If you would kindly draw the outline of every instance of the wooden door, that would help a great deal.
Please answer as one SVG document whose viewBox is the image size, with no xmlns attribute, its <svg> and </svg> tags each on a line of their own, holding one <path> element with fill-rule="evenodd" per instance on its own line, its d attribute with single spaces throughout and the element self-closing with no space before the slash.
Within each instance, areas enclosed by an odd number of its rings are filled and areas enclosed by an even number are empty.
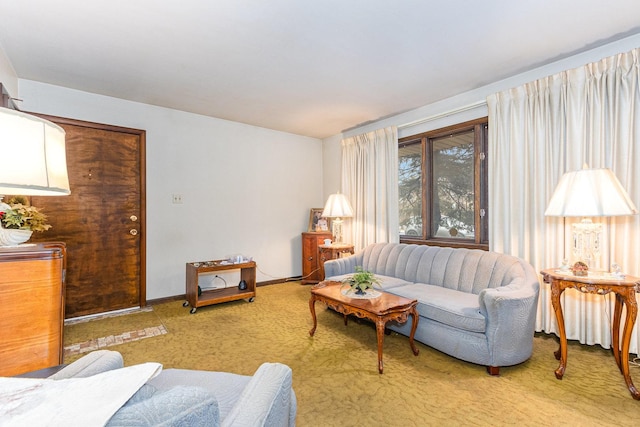
<svg viewBox="0 0 640 427">
<path fill-rule="evenodd" d="M 52 197 L 31 197 L 31 204 L 39 208 L 43 208 L 52 225 L 51 229 L 42 233 L 34 233 L 31 241 L 61 241 L 66 243 L 68 258 L 67 265 L 65 314 L 70 318 L 146 305 L 145 262 L 145 131 L 40 115 L 64 128 L 66 132 L 67 163 L 71 192 L 70 196 Z"/>
</svg>

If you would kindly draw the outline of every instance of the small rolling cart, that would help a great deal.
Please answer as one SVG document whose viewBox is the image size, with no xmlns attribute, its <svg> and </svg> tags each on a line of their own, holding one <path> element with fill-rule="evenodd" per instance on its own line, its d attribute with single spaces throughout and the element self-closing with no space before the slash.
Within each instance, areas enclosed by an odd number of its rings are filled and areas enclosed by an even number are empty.
<svg viewBox="0 0 640 427">
<path fill-rule="evenodd" d="M 186 300 L 183 304 L 184 307 L 191 306 L 190 314 L 194 314 L 197 308 L 210 305 L 242 299 L 248 299 L 249 302 L 253 302 L 256 294 L 256 265 L 255 261 L 233 262 L 226 260 L 212 260 L 214 261 L 192 262 L 186 263 Z M 199 286 L 199 275 L 203 273 L 215 272 L 240 269 L 241 280 L 238 286 L 225 287 L 220 289 L 202 290 Z"/>
</svg>

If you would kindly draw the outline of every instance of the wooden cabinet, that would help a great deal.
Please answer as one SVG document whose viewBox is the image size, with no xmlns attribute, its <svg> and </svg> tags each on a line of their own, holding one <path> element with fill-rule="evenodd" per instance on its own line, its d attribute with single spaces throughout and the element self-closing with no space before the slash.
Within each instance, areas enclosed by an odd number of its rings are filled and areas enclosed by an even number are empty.
<svg viewBox="0 0 640 427">
<path fill-rule="evenodd" d="M 253 303 L 256 293 L 256 263 L 253 261 L 249 261 L 234 263 L 224 260 L 216 260 L 214 261 L 192 262 L 186 264 L 186 300 L 182 306 L 191 306 L 190 314 L 194 314 L 199 307 L 242 299 L 247 299 Z M 199 275 L 203 273 L 219 272 L 240 269 L 240 278 L 244 283 L 241 289 L 240 284 L 211 290 L 203 290 L 199 285 Z"/>
<path fill-rule="evenodd" d="M 0 247 L 0 306 L 2 310 L 0 317 L 0 376 L 12 376 L 61 364 L 63 360 L 64 294 L 64 280 L 66 253 L 66 246 L 61 243 L 43 243 L 11 247 Z"/>
<path fill-rule="evenodd" d="M 302 284 L 318 283 L 324 279 L 324 276 L 320 259 L 319 246 L 323 244 L 325 239 L 332 239 L 332 234 L 329 232 L 304 232 L 302 235 Z"/>
</svg>

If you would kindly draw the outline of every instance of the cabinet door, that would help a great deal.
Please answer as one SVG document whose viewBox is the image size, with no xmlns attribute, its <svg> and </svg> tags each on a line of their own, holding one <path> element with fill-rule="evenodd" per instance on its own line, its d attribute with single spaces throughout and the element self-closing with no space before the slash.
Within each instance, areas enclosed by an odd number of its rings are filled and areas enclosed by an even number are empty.
<svg viewBox="0 0 640 427">
<path fill-rule="evenodd" d="M 323 243 L 324 239 L 331 239 L 331 233 L 315 233 L 309 232 L 302 235 L 303 277 L 302 282 L 303 284 L 312 283 L 317 283 L 324 279 L 320 268 L 319 251 L 318 246 Z"/>
<path fill-rule="evenodd" d="M 313 236 L 303 235 L 302 240 L 302 274 L 303 276 L 302 283 L 312 283 L 316 277 L 312 277 L 314 271 L 317 267 L 317 261 L 316 250 L 317 252 L 316 240 Z"/>
</svg>

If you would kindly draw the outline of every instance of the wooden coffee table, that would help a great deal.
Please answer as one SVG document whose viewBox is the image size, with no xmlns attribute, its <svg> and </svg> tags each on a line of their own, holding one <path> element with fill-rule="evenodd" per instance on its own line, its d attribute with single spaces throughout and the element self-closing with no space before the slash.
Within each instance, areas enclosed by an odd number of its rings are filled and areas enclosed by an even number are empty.
<svg viewBox="0 0 640 427">
<path fill-rule="evenodd" d="M 417 300 L 412 300 L 383 292 L 379 297 L 371 299 L 363 299 L 351 298 L 342 294 L 341 289 L 343 283 L 334 281 L 323 281 L 312 287 L 309 305 L 313 321 L 313 326 L 309 333 L 313 336 L 317 326 L 317 320 L 315 310 L 315 302 L 319 301 L 336 311 L 344 315 L 345 327 L 347 323 L 347 315 L 353 315 L 373 321 L 376 325 L 378 353 L 378 373 L 383 374 L 383 346 L 385 330 L 385 326 L 388 321 L 406 322 L 410 314 L 412 318 L 412 326 L 409 338 L 409 343 L 414 356 L 420 354 L 414 343 L 414 336 L 418 323 Z"/>
</svg>

